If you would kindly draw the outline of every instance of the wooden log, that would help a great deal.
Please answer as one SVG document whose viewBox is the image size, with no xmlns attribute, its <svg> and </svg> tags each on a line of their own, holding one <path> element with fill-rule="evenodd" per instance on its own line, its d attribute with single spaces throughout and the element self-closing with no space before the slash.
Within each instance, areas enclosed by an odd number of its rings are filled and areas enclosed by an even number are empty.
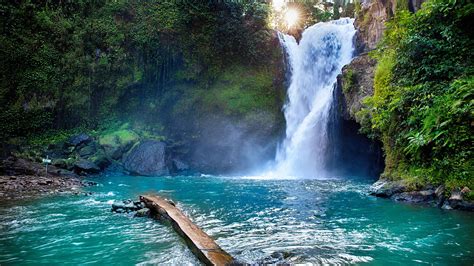
<svg viewBox="0 0 474 266">
<path fill-rule="evenodd" d="M 188 218 L 175 206 L 166 200 L 158 196 L 146 195 L 148 196 L 140 196 L 140 200 L 155 214 L 158 216 L 157 218 L 165 220 L 171 223 L 176 232 L 183 237 L 186 243 L 191 250 L 198 258 L 202 262 L 207 265 L 229 265 L 234 263 L 234 259 L 229 254 L 219 247 L 212 238 L 203 231 Z"/>
</svg>

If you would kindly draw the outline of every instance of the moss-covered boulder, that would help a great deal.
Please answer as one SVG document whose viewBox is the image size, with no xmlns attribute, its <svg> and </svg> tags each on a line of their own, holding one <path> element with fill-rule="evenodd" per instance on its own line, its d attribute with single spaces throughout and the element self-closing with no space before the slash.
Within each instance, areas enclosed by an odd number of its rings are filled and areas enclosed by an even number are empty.
<svg viewBox="0 0 474 266">
<path fill-rule="evenodd" d="M 100 167 L 98 168 L 104 169 L 110 165 L 111 163 L 111 162 L 108 158 L 104 150 L 103 149 L 99 149 L 97 152 L 88 158 L 89 160 L 98 166 Z"/>
<path fill-rule="evenodd" d="M 123 161 L 123 165 L 125 169 L 133 174 L 139 175 L 150 176 L 156 176 L 165 175 L 169 174 L 169 171 L 166 160 L 166 144 L 163 142 L 152 140 L 141 141 L 138 145 L 134 146 L 132 150 L 125 155 Z"/>
<path fill-rule="evenodd" d="M 124 129 L 119 130 L 105 133 L 105 134 L 99 137 L 99 143 L 105 151 L 105 155 L 110 158 L 114 160 L 120 160 L 125 152 L 127 152 L 139 139 L 139 135 L 132 130 Z"/>
<path fill-rule="evenodd" d="M 91 142 L 91 143 L 82 147 L 78 150 L 78 155 L 81 157 L 88 157 L 96 153 L 97 151 L 97 146 L 95 142 Z"/>
<path fill-rule="evenodd" d="M 52 162 L 53 165 L 59 168 L 70 170 L 72 170 L 76 161 L 76 159 L 72 158 L 60 158 L 58 159 L 54 159 Z"/>
</svg>

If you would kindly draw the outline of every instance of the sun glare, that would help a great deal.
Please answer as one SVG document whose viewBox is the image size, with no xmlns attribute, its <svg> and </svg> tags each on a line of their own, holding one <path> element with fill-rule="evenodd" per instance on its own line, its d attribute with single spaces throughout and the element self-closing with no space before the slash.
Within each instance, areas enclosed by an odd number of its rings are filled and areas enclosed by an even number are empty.
<svg viewBox="0 0 474 266">
<path fill-rule="evenodd" d="M 284 7 L 285 3 L 285 0 L 273 0 L 272 3 L 273 8 L 277 11 L 282 11 L 280 10 Z"/>
<path fill-rule="evenodd" d="M 289 29 L 290 28 L 292 27 L 298 22 L 299 18 L 299 14 L 297 10 L 295 9 L 289 9 L 285 12 L 284 19 L 285 17 L 285 21 Z"/>
</svg>

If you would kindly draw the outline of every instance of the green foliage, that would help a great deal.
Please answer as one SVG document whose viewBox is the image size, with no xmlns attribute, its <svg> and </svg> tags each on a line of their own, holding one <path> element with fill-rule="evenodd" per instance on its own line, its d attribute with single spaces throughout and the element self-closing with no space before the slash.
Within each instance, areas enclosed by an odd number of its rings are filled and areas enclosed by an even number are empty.
<svg viewBox="0 0 474 266">
<path fill-rule="evenodd" d="M 449 187 L 465 186 L 474 187 L 473 150 L 473 126 L 474 80 L 472 62 L 474 55 L 474 39 L 472 35 L 472 15 L 474 11 L 474 5 L 468 1 L 451 1 L 429 0 L 418 13 L 412 14 L 402 10 L 397 13 L 392 21 L 387 24 L 387 30 L 379 48 L 372 54 L 378 61 L 374 83 L 375 95 L 366 100 L 367 108 L 360 112 L 360 116 L 370 117 L 370 123 L 365 125 L 364 129 L 380 136 L 383 142 L 386 155 L 386 175 L 397 176 L 404 178 L 414 178 L 421 182 L 444 183 Z"/>
<path fill-rule="evenodd" d="M 344 93 L 349 93 L 352 87 L 353 88 L 357 82 L 357 76 L 352 69 L 349 69 L 343 73 L 343 88 L 342 88 Z"/>
<path fill-rule="evenodd" d="M 137 141 L 139 137 L 136 133 L 130 130 L 126 129 L 120 129 L 116 131 L 107 132 L 99 137 L 99 143 L 104 146 L 107 145 L 112 146 L 116 143 L 128 143 Z"/>
<path fill-rule="evenodd" d="M 0 111 L 0 142 L 5 141 L 12 136 L 26 135 L 30 136 L 35 133 L 42 133 L 46 132 L 51 129 L 53 119 L 50 111 L 44 110 L 24 110 L 23 108 L 13 107 L 11 108 L 2 108 Z"/>
<path fill-rule="evenodd" d="M 274 114 L 279 113 L 284 97 L 284 90 L 274 86 L 272 69 L 267 67 L 250 67 L 236 65 L 223 70 L 217 76 L 212 84 L 203 83 L 191 89 L 185 85 L 177 86 L 174 94 L 166 94 L 165 102 L 172 102 L 177 101 L 173 106 L 169 116 L 173 120 L 184 116 L 188 118 L 190 113 L 194 114 L 192 117 L 196 118 L 199 114 L 217 114 L 240 119 L 254 112 L 264 111 Z M 166 103 L 159 104 L 167 107 Z"/>
<path fill-rule="evenodd" d="M 79 127 L 90 130 L 105 128 L 112 129 L 117 121 L 134 121 L 133 127 L 141 128 L 152 136 L 160 137 L 169 126 L 171 110 L 186 110 L 180 116 L 193 116 L 194 109 L 185 105 L 193 102 L 210 103 L 208 93 L 215 93 L 225 114 L 234 114 L 259 104 L 274 106 L 274 102 L 265 99 L 275 97 L 276 91 L 271 83 L 273 71 L 256 72 L 251 79 L 243 78 L 242 83 L 234 77 L 232 89 L 222 85 L 231 68 L 237 65 L 252 71 L 274 62 L 275 39 L 273 33 L 267 26 L 268 4 L 250 1 L 145 1 L 51 1 L 12 1 L 0 3 L 0 92 L 0 104 L 2 108 L 0 116 L 0 143 L 17 138 L 32 138 L 36 142 L 43 142 L 35 138 L 46 134 L 61 136 L 66 129 Z M 257 103 L 252 103 L 252 97 L 259 99 Z M 262 95 L 263 87 L 268 90 Z"/>
<path fill-rule="evenodd" d="M 217 80 L 209 90 L 204 98 L 204 104 L 209 108 L 214 108 L 218 110 L 223 111 L 228 115 L 241 115 L 264 108 L 271 109 L 276 109 L 280 108 L 276 106 L 275 95 L 271 73 L 268 73 L 268 69 L 248 69 L 244 67 L 234 67 L 227 70 Z"/>
</svg>

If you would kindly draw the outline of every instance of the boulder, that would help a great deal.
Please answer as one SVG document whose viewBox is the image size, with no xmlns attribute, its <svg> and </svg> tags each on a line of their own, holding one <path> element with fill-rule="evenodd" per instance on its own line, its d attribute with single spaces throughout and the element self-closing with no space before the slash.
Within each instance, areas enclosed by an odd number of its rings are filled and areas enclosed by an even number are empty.
<svg viewBox="0 0 474 266">
<path fill-rule="evenodd" d="M 452 192 L 450 196 L 444 203 L 442 207 L 444 209 L 454 209 L 468 211 L 474 211 L 474 201 L 471 201 L 464 198 L 465 194 L 469 193 L 470 190 L 467 188 L 462 189 L 464 190 L 457 189 L 453 191 Z"/>
<path fill-rule="evenodd" d="M 134 216 L 137 217 L 148 217 L 150 214 L 150 209 L 146 208 L 141 209 L 137 210 L 137 211 Z"/>
<path fill-rule="evenodd" d="M 74 147 L 78 146 L 82 144 L 86 144 L 92 141 L 93 140 L 92 137 L 87 134 L 83 133 L 76 135 L 71 137 L 67 142 L 66 144 L 69 146 L 74 146 Z"/>
<path fill-rule="evenodd" d="M 125 169 L 133 174 L 139 175 L 150 176 L 169 175 L 169 170 L 166 164 L 166 158 L 165 154 L 166 148 L 166 144 L 162 142 L 158 141 L 150 140 L 146 140 L 133 147 L 131 151 L 125 155 L 123 161 L 123 165 Z"/>
<path fill-rule="evenodd" d="M 427 203 L 432 202 L 435 198 L 436 194 L 434 190 L 423 190 L 419 191 L 416 191 L 404 192 L 397 194 L 393 195 L 392 198 L 397 201 L 402 201 L 412 203 Z"/>
<path fill-rule="evenodd" d="M 114 202 L 112 205 L 111 211 L 113 212 L 122 213 L 127 213 L 141 210 L 141 209 L 145 208 L 145 205 L 141 202 L 137 201 L 135 202 L 129 199 L 130 200 L 125 200 L 117 202 Z"/>
<path fill-rule="evenodd" d="M 110 165 L 111 163 L 103 151 L 98 151 L 97 153 L 90 157 L 89 156 L 89 160 L 98 166 L 99 166 L 100 169 L 104 169 Z"/>
<path fill-rule="evenodd" d="M 371 187 L 369 192 L 371 196 L 372 195 L 379 197 L 385 198 L 389 198 L 396 194 L 404 192 L 407 190 L 406 186 L 400 181 L 394 181 L 383 179 L 381 179 L 374 183 Z"/>
<path fill-rule="evenodd" d="M 89 143 L 89 144 L 79 149 L 78 153 L 80 157 L 87 157 L 92 155 L 96 153 L 97 151 L 97 150 L 96 146 L 91 143 Z"/>
<path fill-rule="evenodd" d="M 52 171 L 48 170 L 48 173 L 60 176 L 75 178 L 78 178 L 79 176 L 73 172 L 68 170 L 62 169 L 58 169 L 53 173 Z"/>
<path fill-rule="evenodd" d="M 441 185 L 437 187 L 435 191 L 437 201 L 436 204 L 438 207 L 442 207 L 442 206 L 444 202 L 446 197 L 445 196 L 445 186 L 443 185 Z"/>
<path fill-rule="evenodd" d="M 452 201 L 448 200 L 449 204 L 453 210 L 454 209 L 466 211 L 474 211 L 474 202 L 470 201 Z"/>
<path fill-rule="evenodd" d="M 110 158 L 114 160 L 118 160 L 121 159 L 124 151 L 123 150 L 120 146 L 105 146 L 104 148 L 107 154 Z"/>
<path fill-rule="evenodd" d="M 60 168 L 67 169 L 66 159 L 54 159 L 56 160 L 52 160 L 52 165 L 53 165 Z"/>
<path fill-rule="evenodd" d="M 100 172 L 101 170 L 96 164 L 88 160 L 81 159 L 74 164 L 74 170 L 79 174 L 95 174 Z"/>
<path fill-rule="evenodd" d="M 115 131 L 104 135 L 99 138 L 99 143 L 103 148 L 107 157 L 114 160 L 118 160 L 122 159 L 123 154 L 130 150 L 131 147 L 138 141 L 139 137 L 136 133 L 130 130 L 123 129 L 121 130 Z"/>
</svg>

